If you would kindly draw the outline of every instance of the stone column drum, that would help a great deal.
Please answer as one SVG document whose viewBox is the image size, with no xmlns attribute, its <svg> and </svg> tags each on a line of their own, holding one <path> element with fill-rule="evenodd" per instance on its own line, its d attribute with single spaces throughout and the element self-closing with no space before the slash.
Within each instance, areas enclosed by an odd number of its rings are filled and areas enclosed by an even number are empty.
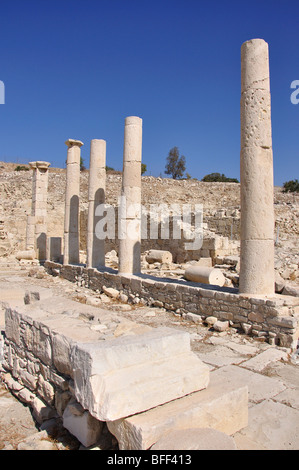
<svg viewBox="0 0 299 470">
<path fill-rule="evenodd" d="M 254 39 L 244 43 L 241 48 L 241 142 L 240 163 L 241 195 L 241 248 L 239 293 L 267 295 L 274 295 L 274 211 L 273 178 L 272 140 L 271 123 L 271 108 L 268 45 L 263 39 Z"/>
<path fill-rule="evenodd" d="M 124 144 L 122 185 L 121 200 L 119 210 L 119 222 L 118 226 L 119 246 L 119 273 L 128 274 L 138 274 L 141 270 L 140 258 L 141 252 L 141 167 L 142 145 L 142 119 L 135 116 L 125 118 Z"/>
<path fill-rule="evenodd" d="M 80 162 L 81 152 L 80 148 L 84 144 L 78 140 L 69 139 L 64 143 L 68 146 L 67 157 L 66 182 L 65 205 L 64 238 L 64 247 L 63 264 L 79 264 L 79 204 L 80 182 Z"/>
<path fill-rule="evenodd" d="M 98 217 L 96 214 L 96 210 L 99 205 L 105 203 L 106 175 L 106 140 L 94 139 L 91 142 L 90 155 L 89 178 L 88 201 L 89 201 L 88 210 L 87 243 L 87 267 L 92 267 L 105 266 L 105 240 L 98 234 L 96 234 L 96 226 Z"/>
<path fill-rule="evenodd" d="M 31 214 L 27 219 L 26 250 L 35 250 L 36 256 L 39 260 L 46 260 L 47 228 L 46 220 L 47 216 L 47 204 L 48 182 L 48 169 L 51 163 L 42 161 L 36 161 L 34 162 L 29 162 L 30 169 L 33 169 L 32 188 L 32 201 Z"/>
</svg>

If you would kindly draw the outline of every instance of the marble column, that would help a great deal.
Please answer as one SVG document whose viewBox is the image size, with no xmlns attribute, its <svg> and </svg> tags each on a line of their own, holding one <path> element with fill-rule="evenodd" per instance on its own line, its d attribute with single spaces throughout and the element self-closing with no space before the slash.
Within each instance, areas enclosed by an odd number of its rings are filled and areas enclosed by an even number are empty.
<svg viewBox="0 0 299 470">
<path fill-rule="evenodd" d="M 268 44 L 263 39 L 254 39 L 244 43 L 241 48 L 241 141 L 240 164 L 241 192 L 241 248 L 239 293 L 263 295 L 273 295 L 275 290 L 274 283 L 274 215 L 273 170 L 271 118 L 271 107 Z"/>
<path fill-rule="evenodd" d="M 79 205 L 80 183 L 80 162 L 82 141 L 70 139 L 64 143 L 68 146 L 67 157 L 66 180 L 65 207 L 64 236 L 64 245 L 63 264 L 79 264 Z"/>
<path fill-rule="evenodd" d="M 99 218 L 96 214 L 96 210 L 98 206 L 105 203 L 106 177 L 106 140 L 94 139 L 91 141 L 90 156 L 89 177 L 88 200 L 88 215 L 87 238 L 87 267 L 92 267 L 105 266 L 105 240 L 98 234 L 96 234 L 96 226 Z"/>
<path fill-rule="evenodd" d="M 37 161 L 33 162 L 29 162 L 30 169 L 33 169 L 32 188 L 32 200 L 31 215 L 27 217 L 26 250 L 35 250 L 37 259 L 41 260 L 45 260 L 47 256 L 46 252 L 47 240 L 47 204 L 48 182 L 48 169 L 51 163 L 42 161 Z"/>
<path fill-rule="evenodd" d="M 141 263 L 140 259 L 141 253 L 141 168 L 142 146 L 142 119 L 135 116 L 125 118 L 123 168 L 121 199 L 119 210 L 119 222 L 118 226 L 119 236 L 119 273 L 128 274 L 136 274 L 141 272 Z"/>
</svg>

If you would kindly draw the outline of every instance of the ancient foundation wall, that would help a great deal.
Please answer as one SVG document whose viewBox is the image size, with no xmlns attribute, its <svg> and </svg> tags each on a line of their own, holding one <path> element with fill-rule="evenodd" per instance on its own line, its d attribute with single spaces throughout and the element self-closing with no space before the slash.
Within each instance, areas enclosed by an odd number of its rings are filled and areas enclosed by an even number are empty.
<svg viewBox="0 0 299 470">
<path fill-rule="evenodd" d="M 208 216 L 204 219 L 207 224 L 209 229 L 219 235 L 226 237 L 230 240 L 240 240 L 240 218 L 236 217 L 226 216 L 221 217 L 217 216 Z"/>
<path fill-rule="evenodd" d="M 32 308 L 20 304 L 14 308 L 6 306 L 5 317 L 5 339 L 2 366 L 6 372 L 1 377 L 13 394 L 32 408 L 33 415 L 40 424 L 52 418 L 61 418 L 64 425 L 86 448 L 97 444 L 102 439 L 106 442 L 116 437 L 120 450 L 139 450 L 148 449 L 172 428 L 178 426 L 182 429 L 193 427 L 200 421 L 202 427 L 209 427 L 230 436 L 248 425 L 248 389 L 247 385 L 224 384 L 217 377 L 217 371 L 212 371 L 190 351 L 190 341 L 188 333 L 169 328 L 150 328 L 139 324 L 139 333 L 121 336 L 117 332 L 117 322 L 113 334 L 106 335 L 97 328 L 93 329 L 78 316 L 84 305 L 77 311 L 56 313 L 48 307 L 47 299 L 39 302 L 32 298 Z M 158 419 L 148 434 L 148 426 L 141 425 L 137 434 L 134 427 L 126 425 L 127 420 L 140 415 L 146 425 L 148 418 L 147 411 L 158 413 Z"/>
<path fill-rule="evenodd" d="M 144 275 L 135 276 L 121 275 L 107 270 L 102 272 L 95 269 L 87 269 L 81 266 L 67 265 L 63 266 L 57 263 L 46 261 L 45 268 L 49 274 L 58 275 L 81 286 L 100 291 L 104 287 L 112 287 L 122 292 L 128 296 L 133 295 L 139 297 L 141 302 L 150 306 L 163 307 L 169 310 L 176 311 L 183 315 L 190 313 L 205 317 L 214 316 L 221 320 L 228 320 L 235 328 L 241 328 L 248 333 L 258 337 L 265 337 L 270 343 L 296 350 L 299 333 L 299 298 L 284 296 L 263 297 L 246 295 L 239 295 L 236 289 L 209 286 L 183 281 L 166 280 Z"/>
<path fill-rule="evenodd" d="M 238 255 L 240 246 L 239 239 L 237 232 L 239 233 L 239 218 L 234 227 L 232 241 L 231 238 L 231 218 L 225 218 L 225 225 L 220 225 L 224 220 L 223 218 L 216 219 L 212 229 L 204 229 L 202 244 L 200 248 L 194 249 L 189 248 L 192 244 L 192 240 L 185 237 L 182 230 L 181 238 L 175 239 L 173 236 L 173 227 L 172 220 L 169 221 L 169 232 L 170 236 L 167 238 L 161 238 L 161 223 L 158 224 L 158 238 L 141 238 L 141 252 L 143 253 L 151 249 L 170 251 L 173 257 L 173 261 L 179 264 L 192 260 L 197 260 L 203 257 L 211 257 L 213 261 L 218 256 L 223 256 Z M 81 211 L 80 216 L 80 249 L 85 252 L 87 242 L 86 235 L 87 211 Z M 119 241 L 117 236 L 113 239 L 105 238 L 105 251 L 106 253 L 112 250 L 119 252 Z M 115 206 L 115 234 L 118 235 L 118 208 Z M 194 223 L 192 223 L 191 227 L 194 227 Z"/>
<path fill-rule="evenodd" d="M 35 321 L 29 315 L 23 315 L 12 309 L 6 309 L 6 326 L 2 367 L 8 372 L 3 377 L 11 391 L 16 394 L 19 399 L 33 408 L 33 414 L 36 419 L 40 423 L 55 416 L 58 412 L 62 416 L 64 408 L 62 403 L 67 403 L 71 396 L 72 373 L 67 364 L 67 357 L 65 353 L 68 347 L 65 338 L 56 334 L 51 334 L 49 329 L 42 323 Z"/>
</svg>

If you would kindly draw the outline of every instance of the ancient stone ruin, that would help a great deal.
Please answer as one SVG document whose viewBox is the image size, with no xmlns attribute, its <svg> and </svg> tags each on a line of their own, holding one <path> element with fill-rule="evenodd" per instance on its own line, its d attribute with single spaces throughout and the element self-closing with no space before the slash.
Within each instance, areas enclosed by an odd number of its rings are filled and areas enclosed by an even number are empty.
<svg viewBox="0 0 299 470">
<path fill-rule="evenodd" d="M 64 236 L 47 236 L 47 199 L 49 162 L 30 162 L 33 173 L 32 209 L 27 221 L 26 249 L 16 255 L 21 262 L 40 263 L 48 274 L 65 279 L 94 291 L 105 292 L 122 303 L 133 297 L 140 299 L 145 305 L 163 307 L 178 314 L 210 318 L 227 327 L 231 324 L 256 337 L 264 337 L 271 344 L 296 350 L 299 336 L 299 297 L 275 294 L 273 176 L 268 46 L 262 39 L 255 39 L 242 44 L 241 71 L 241 188 L 240 261 L 239 288 L 225 285 L 226 279 L 214 260 L 235 247 L 233 240 L 218 236 L 208 237 L 204 230 L 201 245 L 194 245 L 190 253 L 199 255 L 196 261 L 185 269 L 180 278 L 158 277 L 142 270 L 142 222 L 147 221 L 141 206 L 142 119 L 133 115 L 125 119 L 122 184 L 118 210 L 114 213 L 106 203 L 106 140 L 91 140 L 88 194 L 88 211 L 86 233 L 86 264 L 80 260 L 80 149 L 83 144 L 80 140 L 67 139 L 67 157 L 64 226 Z M 31 291 L 16 293 L 14 301 L 10 300 L 5 309 L 5 336 L 3 352 L 4 381 L 21 400 L 31 405 L 39 422 L 57 415 L 63 419 L 63 425 L 86 447 L 95 445 L 105 427 L 115 436 L 120 450 L 159 449 L 170 430 L 185 431 L 191 428 L 208 428 L 223 435 L 225 448 L 235 448 L 231 435 L 248 425 L 248 388 L 224 380 L 220 372 L 212 371 L 191 351 L 189 334 L 170 328 L 150 328 L 143 325 L 117 323 L 116 314 L 56 296 L 50 298 L 45 290 L 41 296 Z M 162 237 L 157 240 L 147 239 L 146 262 L 169 264 L 173 262 L 172 245 L 163 245 Z M 106 265 L 109 223 L 117 234 L 117 264 L 113 269 Z M 98 323 L 92 331 L 77 315 L 97 317 Z M 172 230 L 183 227 L 173 217 Z M 198 214 L 193 212 L 190 221 Z M 238 261 L 228 256 L 230 262 Z"/>
<path fill-rule="evenodd" d="M 268 44 L 260 38 L 243 43 L 241 51 L 241 253 L 240 292 L 244 293 L 274 295 L 274 234 L 273 179 L 272 141 L 271 128 L 271 111 Z"/>
</svg>

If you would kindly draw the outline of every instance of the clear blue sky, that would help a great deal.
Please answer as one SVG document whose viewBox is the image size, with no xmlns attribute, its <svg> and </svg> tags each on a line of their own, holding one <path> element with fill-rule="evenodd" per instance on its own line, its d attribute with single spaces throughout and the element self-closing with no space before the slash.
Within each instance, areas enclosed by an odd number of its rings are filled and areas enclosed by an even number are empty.
<svg viewBox="0 0 299 470">
<path fill-rule="evenodd" d="M 64 141 L 70 138 L 83 140 L 82 155 L 87 168 L 89 164 L 90 141 L 95 138 L 107 140 L 107 165 L 122 170 L 124 121 L 126 116 L 136 115 L 143 119 L 143 161 L 147 166 L 147 174 L 164 176 L 166 158 L 170 149 L 176 145 L 186 158 L 188 174 L 199 179 L 212 171 L 239 178 L 240 128 L 240 49 L 243 42 L 253 38 L 262 38 L 269 43 L 274 167 L 275 185 L 282 185 L 284 181 L 299 178 L 299 106 L 291 103 L 291 82 L 299 79 L 299 0 L 253 0 L 249 1 L 201 0 L 11 0 L 0 2 L 0 79 L 5 85 L 5 104 L 0 106 L 0 160 L 24 163 L 35 160 L 47 160 L 52 166 L 64 167 L 67 151 Z"/>
</svg>

